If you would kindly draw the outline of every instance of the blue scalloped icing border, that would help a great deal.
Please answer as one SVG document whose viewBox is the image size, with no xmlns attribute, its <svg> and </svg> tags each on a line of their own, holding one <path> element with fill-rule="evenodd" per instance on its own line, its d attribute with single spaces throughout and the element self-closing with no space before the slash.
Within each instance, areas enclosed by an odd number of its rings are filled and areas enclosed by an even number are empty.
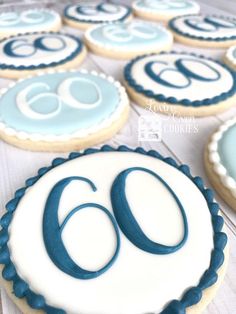
<svg viewBox="0 0 236 314">
<path fill-rule="evenodd" d="M 89 23 L 94 24 L 110 22 L 111 21 L 105 20 L 95 20 L 97 21 L 91 20 L 85 20 L 74 17 L 69 15 L 67 11 L 72 6 L 74 6 L 74 4 L 69 4 L 71 5 L 67 5 L 64 9 L 64 17 L 74 21 L 76 22 L 83 23 Z M 132 14 L 132 11 L 130 7 L 126 5 L 123 4 L 121 5 L 127 8 L 127 13 L 122 17 L 116 20 L 113 21 L 123 21 L 127 18 Z"/>
<path fill-rule="evenodd" d="M 236 72 L 231 69 L 226 65 L 219 61 L 215 60 L 212 58 L 208 58 L 204 56 L 193 53 L 170 51 L 171 52 L 166 52 L 147 54 L 139 56 L 133 59 L 125 66 L 124 71 L 124 77 L 129 86 L 133 88 L 137 92 L 142 94 L 149 98 L 152 98 L 160 102 L 166 102 L 172 104 L 187 106 L 196 107 L 214 105 L 225 100 L 230 97 L 236 94 Z M 163 94 L 156 94 L 151 90 L 147 90 L 141 85 L 136 83 L 135 79 L 131 76 L 131 70 L 134 63 L 146 57 L 158 55 L 162 55 L 163 54 L 178 54 L 198 57 L 202 58 L 206 60 L 210 60 L 215 62 L 219 64 L 230 72 L 232 76 L 233 80 L 233 85 L 230 90 L 212 98 L 207 98 L 202 100 L 198 100 L 192 101 L 186 98 L 178 100 L 176 97 L 167 97 Z"/>
<path fill-rule="evenodd" d="M 56 61 L 51 63 L 45 64 L 46 63 L 41 63 L 37 65 L 31 65 L 27 66 L 21 65 L 20 66 L 8 65 L 5 64 L 0 62 L 0 70 L 29 70 L 42 69 L 50 67 L 54 67 L 63 64 L 72 60 L 80 53 L 85 46 L 81 39 L 73 35 L 67 33 L 61 32 L 51 32 L 53 31 L 48 32 L 44 31 L 46 32 L 30 32 L 22 34 L 16 35 L 11 36 L 0 40 L 0 44 L 5 41 L 10 39 L 11 38 L 15 38 L 29 35 L 40 34 L 45 35 L 43 34 L 48 34 L 65 35 L 74 39 L 78 44 L 78 46 L 75 51 L 71 53 L 71 55 L 60 61 Z"/>
<path fill-rule="evenodd" d="M 234 35 L 230 37 L 215 37 L 217 38 L 199 36 L 195 35 L 192 35 L 187 32 L 181 31 L 176 25 L 175 27 L 175 22 L 178 18 L 182 18 L 184 16 L 179 16 L 171 19 L 168 24 L 169 28 L 173 31 L 180 35 L 190 38 L 198 40 L 206 41 L 210 41 L 215 42 L 213 41 L 220 42 L 218 41 L 236 40 L 236 35 Z M 214 17 L 223 18 L 230 21 L 236 22 L 236 19 L 228 16 L 218 15 L 206 15 L 206 17 Z M 201 14 L 188 14 L 190 15 L 185 15 L 185 17 L 192 16 L 201 16 Z"/>
<path fill-rule="evenodd" d="M 4 265 L 2 275 L 5 280 L 13 282 L 13 292 L 17 298 L 25 298 L 30 307 L 34 309 L 39 309 L 44 311 L 48 314 L 67 314 L 64 310 L 52 307 L 47 304 L 44 297 L 33 292 L 25 281 L 20 278 L 13 263 L 10 258 L 10 254 L 8 246 L 9 235 L 8 228 L 11 222 L 14 212 L 17 208 L 19 202 L 24 195 L 26 190 L 35 183 L 46 173 L 52 169 L 68 161 L 84 155 L 88 155 L 102 151 L 103 152 L 117 151 L 124 152 L 133 152 L 150 156 L 161 160 L 176 168 L 189 178 L 198 188 L 202 193 L 208 205 L 211 215 L 214 234 L 214 248 L 211 254 L 211 259 L 209 267 L 204 273 L 200 279 L 199 284 L 186 290 L 180 300 L 172 300 L 160 314 L 185 314 L 188 307 L 198 303 L 202 297 L 203 290 L 213 285 L 218 279 L 217 271 L 224 262 L 224 251 L 227 241 L 227 236 L 222 230 L 224 223 L 222 216 L 218 215 L 219 205 L 214 200 L 214 195 L 212 190 L 205 187 L 203 181 L 200 177 L 192 177 L 188 165 L 178 165 L 175 160 L 169 157 L 165 158 L 154 150 L 146 151 L 142 148 L 131 149 L 126 146 L 121 146 L 116 149 L 105 144 L 101 149 L 96 149 L 90 148 L 81 153 L 77 152 L 71 153 L 68 158 L 55 158 L 50 166 L 39 169 L 37 175 L 26 180 L 24 187 L 17 190 L 13 199 L 6 204 L 6 208 L 7 212 L 3 215 L 0 221 L 1 228 L 0 235 L 0 264 Z"/>
</svg>

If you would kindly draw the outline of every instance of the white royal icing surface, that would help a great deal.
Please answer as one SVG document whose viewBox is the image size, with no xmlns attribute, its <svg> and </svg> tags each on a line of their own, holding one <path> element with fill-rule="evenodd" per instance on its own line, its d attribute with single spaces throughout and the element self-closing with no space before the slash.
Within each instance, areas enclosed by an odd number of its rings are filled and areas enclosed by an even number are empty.
<svg viewBox="0 0 236 314">
<path fill-rule="evenodd" d="M 227 50 L 226 55 L 226 57 L 230 62 L 231 63 L 234 65 L 236 65 L 236 45 L 235 45 L 231 47 Z"/>
<path fill-rule="evenodd" d="M 167 17 L 172 17 L 180 15 L 189 14 L 195 14 L 199 13 L 200 9 L 200 7 L 198 3 L 194 1 L 190 0 L 137 0 L 135 1 L 134 1 L 132 6 L 134 10 L 145 12 L 152 14 L 156 14 L 161 15 Z"/>
<path fill-rule="evenodd" d="M 120 22 L 101 25 L 95 26 L 87 30 L 85 34 L 85 38 L 89 41 L 95 44 L 110 50 L 131 51 L 136 51 L 137 49 L 144 52 L 153 49 L 154 45 L 156 50 L 167 47 L 171 45 L 173 41 L 173 37 L 170 31 L 162 26 L 157 24 L 140 21 L 133 21 L 135 22 L 126 23 Z"/>
<path fill-rule="evenodd" d="M 49 31 L 53 29 L 61 23 L 61 19 L 59 14 L 55 11 L 47 9 L 31 9 L 20 12 L 16 11 L 10 12 L 3 12 L 0 16 L 0 32 L 6 37 L 12 35 L 24 33 L 28 32 L 45 31 Z"/>
<path fill-rule="evenodd" d="M 209 266 L 213 244 L 213 233 L 210 213 L 206 202 L 202 194 L 194 184 L 182 173 L 164 162 L 148 156 L 133 153 L 111 152 L 103 152 L 81 157 L 68 162 L 50 171 L 28 190 L 18 205 L 11 223 L 9 245 L 12 260 L 20 276 L 29 283 L 31 289 L 45 297 L 48 304 L 64 309 L 69 314 L 81 313 L 128 314 L 159 313 L 168 302 L 173 299 L 179 299 L 187 288 L 197 285 L 201 276 Z M 42 233 L 42 218 L 46 200 L 53 186 L 61 179 L 71 176 L 83 176 L 93 181 L 97 188 L 96 192 L 91 191 L 84 182 L 73 182 L 64 190 L 59 207 L 59 224 L 63 221 L 66 216 L 74 207 L 87 202 L 94 202 L 102 205 L 112 212 L 110 197 L 110 190 L 115 177 L 123 170 L 134 166 L 144 167 L 153 171 L 163 178 L 175 193 L 184 207 L 187 217 L 189 229 L 189 234 L 186 242 L 183 247 L 174 253 L 165 255 L 150 254 L 137 248 L 120 231 L 121 241 L 121 248 L 116 261 L 105 273 L 95 279 L 85 280 L 76 279 L 59 270 L 51 260 L 48 255 L 44 245 Z M 126 183 L 126 194 L 134 216 L 147 236 L 154 241 L 171 245 L 176 244 L 183 235 L 183 225 L 181 216 L 178 206 L 171 195 L 161 183 L 147 173 L 137 171 L 130 174 Z M 93 209 L 88 209 L 76 213 L 67 225 L 62 237 L 67 250 L 76 263 L 91 270 L 97 269 L 107 261 L 113 253 L 116 240 L 110 224 L 104 214 Z"/>
<path fill-rule="evenodd" d="M 210 60 L 191 55 L 178 53 L 165 53 L 142 58 L 134 63 L 131 70 L 131 76 L 135 79 L 136 83 L 141 85 L 144 89 L 149 90 L 156 94 L 162 94 L 166 97 L 174 97 L 178 100 L 187 99 L 191 101 L 200 100 L 213 97 L 225 92 L 228 92 L 233 85 L 233 77 L 229 70 L 220 65 L 220 64 Z M 212 67 L 219 72 L 221 76 L 218 80 L 212 81 L 206 81 L 190 78 L 190 85 L 185 88 L 176 88 L 163 85 L 154 80 L 145 72 L 144 68 L 147 63 L 151 61 L 165 62 L 168 64 L 154 64 L 153 67 L 154 72 L 158 75 L 160 74 L 162 70 L 166 70 L 161 76 L 167 81 L 180 86 L 187 84 L 186 77 L 182 73 L 178 71 L 175 65 L 176 60 L 184 58 L 189 60 L 186 64 L 187 68 L 193 72 L 204 77 L 214 78 L 215 74 L 205 66 L 202 62 Z"/>
<path fill-rule="evenodd" d="M 71 17 L 83 22 L 108 22 L 116 21 L 123 18 L 128 12 L 129 9 L 125 6 L 117 4 L 101 2 L 92 2 L 92 1 L 88 3 L 84 2 L 81 2 L 81 4 L 77 4 L 69 6 L 66 10 L 66 18 Z M 99 4 L 103 4 L 105 8 L 106 8 L 108 12 L 107 12 L 95 9 Z M 77 10 L 79 6 L 86 14 L 79 13 Z"/>
<path fill-rule="evenodd" d="M 28 66 L 32 65 L 36 66 L 40 64 L 49 64 L 55 62 L 59 62 L 66 59 L 68 57 L 74 52 L 75 52 L 78 47 L 82 45 L 82 44 L 72 37 L 65 34 L 59 33 L 51 34 L 53 33 L 40 33 L 36 34 L 30 34 L 11 37 L 0 42 L 0 58 L 2 64 L 8 65 L 21 66 L 19 65 Z M 43 44 L 48 48 L 54 50 L 48 51 L 49 50 L 38 49 L 34 47 L 35 40 L 44 36 Z M 4 48 L 7 44 L 15 39 L 15 42 L 12 46 L 13 53 L 17 55 L 16 57 L 8 55 L 4 52 Z"/>
<path fill-rule="evenodd" d="M 229 190 L 234 198 L 236 198 L 236 182 L 235 180 L 230 174 L 226 168 L 222 163 L 221 157 L 218 150 L 219 142 L 224 136 L 224 135 L 230 128 L 236 124 L 236 118 L 232 118 L 221 125 L 217 131 L 213 134 L 210 141 L 208 145 L 208 151 L 209 161 L 212 163 L 214 172 L 219 176 L 220 180 L 225 187 Z M 235 143 L 232 143 L 232 154 L 234 154 L 234 147 Z"/>
<path fill-rule="evenodd" d="M 207 16 L 201 15 L 192 15 L 187 16 L 181 16 L 177 18 L 173 21 L 173 25 L 181 32 L 186 33 L 191 36 L 202 37 L 207 39 L 210 38 L 214 39 L 219 38 L 229 38 L 236 35 L 236 21 L 234 21 L 235 25 L 235 26 L 231 28 L 221 27 L 216 27 L 211 24 L 207 23 L 206 23 L 202 20 Z M 231 24 L 230 20 L 224 19 L 226 18 L 220 17 L 208 16 L 215 21 L 218 22 L 223 23 L 227 26 Z M 195 23 L 199 26 L 203 27 L 207 30 L 201 30 L 195 29 L 189 26 L 185 23 L 186 20 L 190 20 L 194 23 Z"/>
</svg>

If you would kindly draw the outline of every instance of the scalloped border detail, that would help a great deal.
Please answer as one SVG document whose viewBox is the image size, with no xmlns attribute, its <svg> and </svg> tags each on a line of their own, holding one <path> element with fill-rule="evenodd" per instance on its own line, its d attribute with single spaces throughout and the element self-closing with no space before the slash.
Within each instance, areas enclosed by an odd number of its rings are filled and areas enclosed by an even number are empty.
<svg viewBox="0 0 236 314">
<path fill-rule="evenodd" d="M 195 35 L 192 35 L 187 32 L 182 31 L 175 25 L 175 21 L 180 18 L 183 18 L 183 16 L 177 16 L 179 17 L 175 17 L 169 21 L 168 25 L 170 29 L 180 35 L 193 39 L 205 41 L 218 42 L 223 41 L 236 40 L 236 35 L 234 35 L 230 37 L 215 37 L 217 38 L 199 36 Z M 229 16 L 217 15 L 210 15 L 192 14 L 187 14 L 189 15 L 184 15 L 184 17 L 197 16 L 210 17 L 223 18 L 230 21 L 234 21 L 236 24 L 236 19 Z"/>
<path fill-rule="evenodd" d="M 63 35 L 71 38 L 75 40 L 78 45 L 78 46 L 75 51 L 70 54 L 70 55 L 63 59 L 62 60 L 49 63 L 40 63 L 37 65 L 27 65 L 29 66 L 19 65 L 21 66 L 8 65 L 0 62 L 0 70 L 31 70 L 44 69 L 49 67 L 53 67 L 64 64 L 72 60 L 78 56 L 82 51 L 85 47 L 85 46 L 81 39 L 78 37 L 74 35 L 64 32 L 42 31 L 44 32 L 30 32 L 23 34 L 14 35 L 7 37 L 4 38 L 0 40 L 0 44 L 12 38 L 16 38 L 31 35 L 45 35 L 54 35 L 52 34 L 59 35 Z"/>
<path fill-rule="evenodd" d="M 182 314 L 186 313 L 186 308 L 196 304 L 202 299 L 202 291 L 215 284 L 218 278 L 217 271 L 224 262 L 224 251 L 227 241 L 227 236 L 222 230 L 224 223 L 222 216 L 218 215 L 219 209 L 219 205 L 214 200 L 214 195 L 211 189 L 205 188 L 203 180 L 199 177 L 193 177 L 188 166 L 183 164 L 179 166 L 174 159 L 170 157 L 165 158 L 154 150 L 146 151 L 140 147 L 133 149 L 124 146 L 120 146 L 116 149 L 106 144 L 99 149 L 90 148 L 83 151 L 82 153 L 78 152 L 71 153 L 68 158 L 58 158 L 54 159 L 49 167 L 40 168 L 37 175 L 26 180 L 25 186 L 17 190 L 13 199 L 6 204 L 6 212 L 2 217 L 0 223 L 2 228 L 0 232 L 0 264 L 4 265 L 2 275 L 4 279 L 13 283 L 13 291 L 16 296 L 20 298 L 25 298 L 31 308 L 44 310 L 48 314 L 66 314 L 65 310 L 54 308 L 48 305 L 44 297 L 35 293 L 30 289 L 28 284 L 20 278 L 14 265 L 10 258 L 10 254 L 8 246 L 9 234 L 8 229 L 17 206 L 21 199 L 24 195 L 28 188 L 38 181 L 43 175 L 52 169 L 72 159 L 78 158 L 81 156 L 88 155 L 99 152 L 108 152 L 112 151 L 129 152 L 133 152 L 150 156 L 163 161 L 176 168 L 189 178 L 193 182 L 203 195 L 208 205 L 212 220 L 214 247 L 211 254 L 211 259 L 209 267 L 203 274 L 199 281 L 198 286 L 187 289 L 180 300 L 172 300 L 160 314 L 169 314 L 171 313 Z"/>
<path fill-rule="evenodd" d="M 104 20 L 95 20 L 97 21 L 91 20 L 85 20 L 81 19 L 68 15 L 68 9 L 73 6 L 78 6 L 75 4 L 68 4 L 64 9 L 63 14 L 64 18 L 75 21 L 75 22 L 84 23 L 86 24 L 87 23 L 95 24 L 102 23 L 110 22 L 110 21 Z M 121 6 L 125 7 L 127 9 L 127 13 L 122 17 L 118 19 L 116 19 L 112 21 L 111 22 L 121 21 L 123 21 L 127 19 L 128 17 L 132 15 L 132 11 L 131 7 L 128 6 L 123 4 L 118 4 Z M 113 4 L 117 4 L 118 5 L 117 3 L 113 3 Z"/>
<path fill-rule="evenodd" d="M 219 142 L 223 137 L 225 132 L 227 132 L 231 127 L 236 126 L 236 117 L 233 118 L 228 120 L 221 125 L 218 129 L 211 137 L 211 139 L 208 145 L 208 151 L 209 155 L 208 156 L 209 160 L 213 165 L 213 169 L 215 173 L 219 176 L 220 180 L 225 187 L 231 192 L 232 196 L 236 199 L 236 181 L 228 172 L 228 171 L 221 161 L 221 157 L 218 151 L 218 146 Z"/>
<path fill-rule="evenodd" d="M 205 56 L 193 53 L 173 51 L 169 51 L 171 52 L 166 52 L 147 54 L 137 57 L 133 59 L 125 66 L 124 71 L 124 77 L 129 86 L 137 92 L 142 94 L 149 98 L 153 98 L 160 102 L 167 102 L 171 104 L 182 105 L 188 107 L 196 107 L 214 105 L 227 99 L 231 97 L 236 94 L 236 72 L 232 70 L 226 65 L 221 62 L 216 60 L 212 58 L 205 57 Z M 201 58 L 204 60 L 209 60 L 215 62 L 221 66 L 225 69 L 229 71 L 232 76 L 233 82 L 233 86 L 228 92 L 224 92 L 212 98 L 208 98 L 201 100 L 196 100 L 192 101 L 186 98 L 178 100 L 176 97 L 167 97 L 163 94 L 155 94 L 153 91 L 145 89 L 142 85 L 136 83 L 135 79 L 131 76 L 131 69 L 134 64 L 141 59 L 151 56 L 163 55 L 164 54 L 178 54 L 197 57 Z"/>
<path fill-rule="evenodd" d="M 83 138 L 99 131 L 110 126 L 113 122 L 118 120 L 123 111 L 125 107 L 129 105 L 129 99 L 125 89 L 118 80 L 117 81 L 111 76 L 92 70 L 89 71 L 85 69 L 78 70 L 74 69 L 68 70 L 53 70 L 51 69 L 47 71 L 38 72 L 37 75 L 28 76 L 27 78 L 22 78 L 15 82 L 10 83 L 7 88 L 2 88 L 0 91 L 0 104 L 1 102 L 1 96 L 8 92 L 8 90 L 12 88 L 17 84 L 23 81 L 28 80 L 35 77 L 40 76 L 57 73 L 73 73 L 75 72 L 89 74 L 95 76 L 99 76 L 103 79 L 108 81 L 108 83 L 113 84 L 116 88 L 118 92 L 119 96 L 118 103 L 116 107 L 113 112 L 111 112 L 109 116 L 98 123 L 89 128 L 71 133 L 59 135 L 51 134 L 29 133 L 24 131 L 20 131 L 8 126 L 5 122 L 1 121 L 1 115 L 0 118 L 0 131 L 2 131 L 6 134 L 10 136 L 16 136 L 20 140 L 29 140 L 37 142 L 37 141 L 54 142 L 56 141 L 61 142 L 77 138 Z"/>
</svg>

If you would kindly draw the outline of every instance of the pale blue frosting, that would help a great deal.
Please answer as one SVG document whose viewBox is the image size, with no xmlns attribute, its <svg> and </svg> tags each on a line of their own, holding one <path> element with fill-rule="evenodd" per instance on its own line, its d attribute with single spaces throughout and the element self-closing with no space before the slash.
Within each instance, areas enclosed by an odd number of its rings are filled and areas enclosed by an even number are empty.
<svg viewBox="0 0 236 314">
<path fill-rule="evenodd" d="M 52 23 L 56 18 L 56 16 L 54 12 L 47 10 L 25 10 L 27 11 L 19 12 L 7 12 L 0 15 L 0 30 L 9 29 L 21 28 L 25 28 L 29 30 L 30 31 L 32 27 L 36 26 L 37 25 L 47 25 Z"/>
<path fill-rule="evenodd" d="M 114 84 L 99 76 L 95 76 L 88 73 L 72 72 L 68 73 L 57 73 L 34 77 L 20 82 L 10 89 L 2 97 L 0 103 L 0 121 L 4 122 L 7 126 L 12 128 L 18 131 L 22 131 L 32 133 L 60 135 L 73 133 L 77 131 L 86 129 L 98 124 L 102 121 L 110 116 L 119 104 L 120 100 L 119 92 Z M 34 87 L 27 93 L 26 100 L 29 103 L 37 95 L 42 95 L 42 93 L 57 93 L 58 87 L 65 79 L 72 78 L 81 78 L 87 80 L 92 80 L 92 85 L 88 81 L 76 82 L 72 83 L 70 87 L 70 94 L 77 100 L 90 106 L 97 100 L 97 91 L 93 84 L 95 83 L 101 95 L 101 100 L 96 107 L 88 109 L 78 108 L 73 107 L 67 104 L 62 99 L 61 104 L 61 109 L 58 114 L 49 118 L 41 119 L 37 119 L 31 118 L 23 113 L 16 104 L 16 98 L 18 93 L 33 83 L 44 83 L 48 84 L 48 90 L 43 86 Z M 40 99 L 36 99 L 29 107 L 35 111 L 33 112 L 47 114 L 53 112 L 58 106 L 58 98 L 46 95 Z"/>
<path fill-rule="evenodd" d="M 148 1 L 140 0 L 136 2 L 136 5 L 142 8 L 151 8 L 155 11 L 166 11 L 170 13 L 174 13 L 184 10 L 195 7 L 194 6 L 193 3 L 192 3 L 187 0 L 175 0 L 167 2 L 167 1 L 160 0 L 156 0 Z M 177 5 L 174 4 L 178 3 L 177 4 Z"/>
<path fill-rule="evenodd" d="M 225 168 L 226 168 L 228 173 L 232 178 L 236 180 L 236 124 L 233 124 L 228 130 L 224 132 L 222 137 L 218 143 L 218 152 L 220 156 L 221 162 Z"/>
<path fill-rule="evenodd" d="M 110 45 L 116 47 L 125 48 L 128 50 L 130 47 L 139 49 L 144 47 L 148 45 L 152 47 L 156 44 L 164 44 L 169 43 L 170 39 L 169 33 L 163 28 L 157 25 L 152 24 L 143 22 L 135 22 L 130 24 L 120 23 L 102 25 L 93 29 L 90 33 L 91 38 L 103 45 Z"/>
</svg>

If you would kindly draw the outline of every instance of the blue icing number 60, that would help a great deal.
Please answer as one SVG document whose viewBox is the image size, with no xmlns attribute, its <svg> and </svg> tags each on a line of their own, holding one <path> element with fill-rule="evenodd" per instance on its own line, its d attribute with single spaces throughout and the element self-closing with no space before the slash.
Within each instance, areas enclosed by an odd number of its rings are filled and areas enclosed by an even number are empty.
<svg viewBox="0 0 236 314">
<path fill-rule="evenodd" d="M 168 62 L 164 61 L 151 61 L 146 64 L 144 68 L 148 76 L 152 79 L 158 83 L 167 87 L 174 88 L 185 88 L 191 85 L 191 81 L 192 79 L 209 82 L 213 81 L 217 81 L 221 76 L 220 72 L 218 71 L 210 65 L 203 61 L 196 60 L 187 58 L 181 58 L 174 61 L 175 68 L 167 67 L 163 69 L 158 73 L 155 72 L 153 68 L 155 64 L 162 66 L 168 66 Z M 172 77 L 171 74 L 168 79 L 163 77 L 167 72 L 171 73 L 176 72 L 182 75 L 182 79 L 183 79 L 182 83 L 178 84 L 170 81 Z M 184 63 L 189 63 L 187 62 L 191 63 L 197 67 L 197 64 L 204 66 L 206 70 L 204 73 L 199 74 L 195 72 Z M 207 70 L 209 73 L 207 76 Z"/>
<path fill-rule="evenodd" d="M 58 216 L 58 211 L 60 200 L 64 190 L 70 182 L 76 180 L 86 182 L 95 193 L 96 188 L 93 182 L 87 178 L 83 177 L 75 176 L 65 178 L 56 183 L 52 189 L 47 199 L 43 216 L 43 237 L 46 249 L 49 256 L 56 266 L 61 270 L 74 278 L 83 279 L 92 279 L 98 277 L 110 268 L 117 258 L 120 248 L 120 242 L 119 227 L 123 233 L 135 246 L 144 251 L 153 254 L 167 254 L 172 253 L 178 250 L 183 246 L 187 239 L 188 233 L 188 227 L 187 218 L 183 206 L 174 192 L 166 182 L 161 177 L 151 170 L 141 167 L 133 167 L 122 171 L 115 179 L 112 185 L 111 192 L 111 200 L 115 219 L 112 215 L 104 206 L 94 203 L 88 203 L 82 204 L 74 208 L 65 218 L 61 225 L 59 225 Z M 183 220 L 184 232 L 182 240 L 177 244 L 173 246 L 169 246 L 157 243 L 149 239 L 144 233 L 133 215 L 126 197 L 125 191 L 126 179 L 130 173 L 136 171 L 145 172 L 153 176 L 164 185 L 176 202 L 180 210 Z M 62 233 L 65 226 L 71 217 L 78 211 L 88 207 L 92 208 L 96 208 L 103 211 L 108 217 L 114 229 L 116 236 L 116 247 L 115 252 L 110 260 L 107 264 L 97 271 L 89 271 L 78 266 L 70 257 L 62 241 Z"/>
<path fill-rule="evenodd" d="M 196 30 L 208 32 L 211 32 L 216 31 L 221 28 L 236 28 L 236 23 L 232 21 L 227 21 L 219 18 L 209 17 L 205 17 L 202 21 L 198 21 L 198 19 L 192 18 L 186 18 L 184 21 L 185 24 L 190 27 Z"/>
<path fill-rule="evenodd" d="M 7 42 L 3 49 L 4 53 L 10 57 L 15 57 L 19 58 L 23 57 L 28 57 L 34 55 L 38 49 L 51 52 L 63 50 L 66 46 L 66 45 L 65 41 L 61 38 L 57 36 L 41 36 L 37 38 L 31 43 L 27 42 L 27 39 L 13 39 Z M 55 38 L 60 42 L 60 46 L 56 48 L 48 47 L 44 42 L 45 38 Z M 17 48 L 21 48 L 22 47 L 30 47 L 33 49 L 27 53 L 23 54 L 22 53 L 20 54 L 16 52 Z"/>
</svg>

